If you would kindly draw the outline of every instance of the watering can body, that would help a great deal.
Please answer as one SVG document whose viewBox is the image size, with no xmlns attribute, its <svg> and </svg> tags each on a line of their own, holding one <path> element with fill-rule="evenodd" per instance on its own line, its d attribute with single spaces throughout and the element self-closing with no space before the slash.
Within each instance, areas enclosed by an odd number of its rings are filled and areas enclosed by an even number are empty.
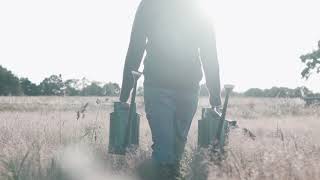
<svg viewBox="0 0 320 180">
<path fill-rule="evenodd" d="M 214 142 L 216 135 L 219 131 L 219 124 L 221 120 L 221 114 L 215 111 L 214 109 L 210 108 L 203 108 L 202 110 L 202 114 L 201 118 L 198 122 L 198 147 L 203 148 L 207 148 L 215 143 Z M 236 126 L 236 121 L 232 121 L 224 119 L 223 120 L 222 124 L 223 122 L 222 128 L 220 132 L 221 133 L 218 138 L 219 141 L 221 146 L 225 145 L 227 140 L 229 128 L 235 126 Z"/>
<path fill-rule="evenodd" d="M 109 153 L 114 154 L 124 155 L 125 154 L 128 147 L 139 144 L 139 132 L 140 116 L 136 111 L 136 106 L 135 104 L 130 107 L 127 103 L 115 102 L 114 105 L 114 112 L 110 113 L 110 124 L 109 141 L 109 145 L 108 149 Z M 131 107 L 132 114 L 131 119 L 129 122 L 129 113 Z"/>
</svg>

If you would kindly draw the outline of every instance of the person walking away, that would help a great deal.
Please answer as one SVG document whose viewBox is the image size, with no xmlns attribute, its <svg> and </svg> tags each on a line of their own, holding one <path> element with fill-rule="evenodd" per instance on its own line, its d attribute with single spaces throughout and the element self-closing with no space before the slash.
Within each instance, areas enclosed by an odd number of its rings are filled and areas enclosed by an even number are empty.
<svg viewBox="0 0 320 180">
<path fill-rule="evenodd" d="M 176 179 L 179 175 L 179 166 L 186 142 L 191 123 L 198 106 L 199 84 L 202 78 L 202 68 L 204 72 L 206 80 L 206 85 L 210 94 L 210 103 L 213 109 L 221 105 L 219 68 L 214 31 L 210 21 L 197 7 L 197 0 L 142 0 L 137 10 L 133 24 L 129 46 L 124 67 L 120 101 L 126 103 L 132 90 L 133 82 L 131 71 L 137 71 L 139 68 L 145 52 L 146 53 L 144 61 L 144 98 L 146 115 L 151 129 L 153 145 L 152 146 L 152 162 L 158 175 L 158 179 Z"/>
</svg>

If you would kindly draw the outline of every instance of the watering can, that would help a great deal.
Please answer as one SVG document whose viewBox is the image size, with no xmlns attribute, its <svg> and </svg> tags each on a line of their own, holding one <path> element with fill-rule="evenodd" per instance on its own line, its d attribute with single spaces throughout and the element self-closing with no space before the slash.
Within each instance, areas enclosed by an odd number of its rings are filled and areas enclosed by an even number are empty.
<svg viewBox="0 0 320 180">
<path fill-rule="evenodd" d="M 112 154 L 125 155 L 128 148 L 136 148 L 139 144 L 139 133 L 140 115 L 136 111 L 136 105 L 135 101 L 137 88 L 137 83 L 139 78 L 141 77 L 142 73 L 134 71 L 132 71 L 134 82 L 133 90 L 131 94 L 131 99 L 130 104 L 122 102 L 114 102 L 114 111 L 110 115 L 110 122 L 109 141 L 108 152 Z"/>
<path fill-rule="evenodd" d="M 211 146 L 222 151 L 223 151 L 224 144 L 225 145 L 228 133 L 230 127 L 235 127 L 236 125 L 236 121 L 226 120 L 226 115 L 228 104 L 229 97 L 234 87 L 233 85 L 225 85 L 225 90 L 226 94 L 225 101 L 223 106 L 222 113 L 219 112 L 217 108 L 203 108 L 202 110 L 202 114 L 201 118 L 198 122 L 198 147 L 203 148 L 208 148 Z"/>
</svg>

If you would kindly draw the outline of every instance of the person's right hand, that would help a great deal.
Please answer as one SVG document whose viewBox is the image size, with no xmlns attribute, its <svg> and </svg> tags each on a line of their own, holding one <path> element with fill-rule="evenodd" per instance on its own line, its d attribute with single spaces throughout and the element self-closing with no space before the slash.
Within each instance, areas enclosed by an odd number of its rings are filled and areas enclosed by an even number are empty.
<svg viewBox="0 0 320 180">
<path fill-rule="evenodd" d="M 122 90 L 120 94 L 119 101 L 119 102 L 124 103 L 126 103 L 128 100 L 130 95 L 130 91 L 129 93 L 126 91 Z"/>
<path fill-rule="evenodd" d="M 217 107 L 221 106 L 222 102 L 221 104 L 221 97 L 219 96 L 214 96 L 210 95 L 209 100 L 211 107 Z"/>
<path fill-rule="evenodd" d="M 213 107 L 216 111 L 221 112 L 222 110 L 222 106 L 218 105 L 220 106 L 217 106 Z"/>
<path fill-rule="evenodd" d="M 212 107 L 211 107 L 214 112 L 216 112 L 216 113 L 221 115 L 222 113 L 222 107 L 220 106 L 214 106 Z"/>
</svg>

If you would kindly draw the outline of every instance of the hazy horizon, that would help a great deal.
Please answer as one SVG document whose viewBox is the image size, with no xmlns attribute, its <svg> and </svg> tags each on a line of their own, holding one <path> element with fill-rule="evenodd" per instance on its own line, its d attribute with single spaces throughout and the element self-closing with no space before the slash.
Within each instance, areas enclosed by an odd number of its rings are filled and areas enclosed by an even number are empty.
<svg viewBox="0 0 320 180">
<path fill-rule="evenodd" d="M 107 1 L 98 0 L 92 1 L 59 0 L 55 1 L 47 1 L 35 0 L 25 1 L 0 1 L 0 64 L 20 77 L 27 77 L 36 83 L 53 74 L 61 74 L 65 79 L 86 77 L 91 80 L 106 82 L 113 81 L 121 84 L 123 66 L 129 41 L 132 24 L 136 8 L 140 0 L 129 0 Z M 243 91 L 251 87 L 268 88 L 275 86 L 281 86 L 293 88 L 299 86 L 306 86 L 314 91 L 320 91 L 319 80 L 320 74 L 315 74 L 307 81 L 301 79 L 300 73 L 303 67 L 299 57 L 316 49 L 317 43 L 320 38 L 320 25 L 317 21 L 317 10 L 320 4 L 315 0 L 308 0 L 301 2 L 294 2 L 287 0 L 281 1 L 271 0 L 267 2 L 259 2 L 252 0 L 244 0 L 240 2 L 233 0 L 221 1 L 215 0 L 206 6 L 212 16 L 216 32 L 218 52 L 221 72 L 222 83 L 232 83 L 236 85 L 236 91 Z"/>
</svg>

